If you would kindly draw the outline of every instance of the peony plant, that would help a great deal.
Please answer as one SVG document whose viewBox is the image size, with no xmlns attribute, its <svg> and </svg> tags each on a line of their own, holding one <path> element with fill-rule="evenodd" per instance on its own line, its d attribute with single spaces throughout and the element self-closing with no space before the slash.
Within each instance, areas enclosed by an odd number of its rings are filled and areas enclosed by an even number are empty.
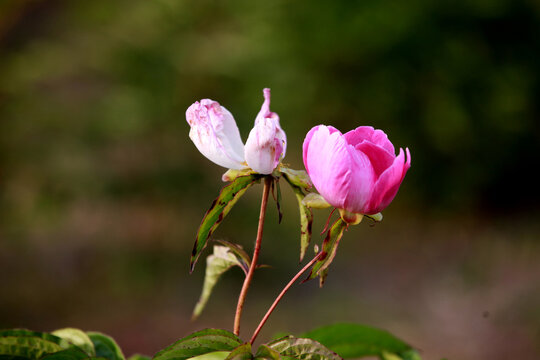
<svg viewBox="0 0 540 360">
<path fill-rule="evenodd" d="M 367 126 L 361 126 L 344 134 L 331 126 L 319 125 L 308 131 L 303 144 L 303 160 L 306 171 L 290 169 L 282 163 L 287 147 L 287 137 L 280 124 L 279 116 L 270 110 L 271 89 L 263 89 L 264 100 L 245 144 L 232 114 L 217 102 L 209 99 L 203 99 L 192 104 L 186 111 L 186 119 L 190 127 L 189 136 L 199 151 L 211 161 L 227 169 L 221 178 L 226 183 L 204 216 L 197 233 L 190 261 L 191 272 L 210 241 L 214 232 L 246 191 L 257 184 L 263 183 L 257 234 L 251 257 L 240 245 L 215 239 L 212 254 L 206 258 L 206 272 L 202 292 L 193 312 L 193 319 L 200 315 L 221 275 L 233 267 L 240 267 L 246 276 L 238 298 L 232 331 L 221 329 L 204 329 L 182 338 L 153 356 L 154 360 L 182 360 L 199 356 L 231 360 L 276 360 L 293 358 L 299 360 L 333 360 L 375 357 L 385 360 L 416 360 L 421 358 L 414 348 L 385 331 L 364 325 L 345 323 L 329 325 L 305 333 L 300 337 L 289 335 L 265 342 L 254 349 L 253 345 L 263 327 L 287 291 L 303 277 L 304 282 L 318 277 L 322 288 L 344 232 L 350 226 L 359 224 L 364 217 L 376 222 L 382 221 L 381 213 L 394 199 L 412 161 L 409 149 L 400 149 L 397 156 L 393 145 L 383 131 Z M 339 211 L 339 216 L 327 230 L 320 246 L 315 244 L 315 256 L 305 263 L 279 293 L 255 330 L 247 338 L 241 334 L 241 322 L 244 305 L 256 270 L 261 249 L 266 211 L 270 193 L 274 194 L 281 220 L 280 200 L 281 196 L 280 185 L 283 181 L 291 187 L 297 199 L 300 215 L 300 262 L 304 259 L 312 237 L 313 209 L 333 207 Z M 103 334 L 68 328 L 49 333 L 41 333 L 24 330 L 7 330 L 0 333 L 0 358 L 13 359 L 48 359 L 71 360 L 102 358 L 113 360 L 125 360 L 124 355 L 114 340 Z M 142 355 L 133 355 L 130 360 L 150 359 Z"/>
</svg>

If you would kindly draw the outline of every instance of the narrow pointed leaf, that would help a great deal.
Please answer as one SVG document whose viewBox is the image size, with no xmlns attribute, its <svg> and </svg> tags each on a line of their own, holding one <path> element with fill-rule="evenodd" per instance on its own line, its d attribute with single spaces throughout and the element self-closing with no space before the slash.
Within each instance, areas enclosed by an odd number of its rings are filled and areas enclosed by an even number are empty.
<svg viewBox="0 0 540 360">
<path fill-rule="evenodd" d="M 109 336 L 99 332 L 88 332 L 86 333 L 91 340 L 94 345 L 96 356 L 104 358 L 110 360 L 125 360 L 123 352 L 114 339 Z"/>
<path fill-rule="evenodd" d="M 323 287 L 327 277 L 329 269 L 327 268 L 324 269 L 319 271 L 319 285 L 321 289 Z"/>
<path fill-rule="evenodd" d="M 296 338 L 292 336 L 287 336 L 267 344 L 268 347 L 277 352 L 282 356 L 289 357 L 300 360 L 339 360 L 343 359 L 339 355 L 315 340 L 307 338 Z"/>
<path fill-rule="evenodd" d="M 348 225 L 340 218 L 338 218 L 327 233 L 327 235 L 323 242 L 321 250 L 322 254 L 318 261 L 314 265 L 307 279 L 306 280 L 312 279 L 318 276 L 321 276 L 321 286 L 323 283 L 328 271 L 327 270 L 329 266 L 332 262 L 336 254 L 339 243 L 344 231 Z"/>
<path fill-rule="evenodd" d="M 215 245 L 213 254 L 207 257 L 207 263 L 205 276 L 202 293 L 193 311 L 192 319 L 196 319 L 202 312 L 215 286 L 220 278 L 226 271 L 235 266 L 243 267 L 241 261 L 237 258 L 236 254 L 230 251 L 230 247 Z"/>
<path fill-rule="evenodd" d="M 249 360 L 253 359 L 253 356 L 251 350 L 251 344 L 249 343 L 245 343 L 236 348 L 229 354 L 225 360 Z"/>
<path fill-rule="evenodd" d="M 27 330 L 18 329 L 16 330 L 8 330 L 0 332 L 0 356 L 22 357 L 28 359 L 38 359 L 48 354 L 57 352 L 69 348 L 69 343 L 65 340 L 47 333 L 35 332 Z"/>
<path fill-rule="evenodd" d="M 305 190 L 309 190 L 313 185 L 309 176 L 306 171 L 302 170 L 296 170 L 284 167 L 280 167 L 280 172 L 284 175 L 286 179 L 290 184 L 294 186 L 299 187 Z"/>
<path fill-rule="evenodd" d="M 89 356 L 95 356 L 96 354 L 94 345 L 92 341 L 88 335 L 83 331 L 79 329 L 73 328 L 64 328 L 62 329 L 55 330 L 52 334 L 66 340 L 72 344 L 82 349 Z"/>
<path fill-rule="evenodd" d="M 190 265 L 190 271 L 192 272 L 201 252 L 206 246 L 208 239 L 226 216 L 240 197 L 244 194 L 246 190 L 261 178 L 261 175 L 257 174 L 245 176 L 240 176 L 234 179 L 231 183 L 224 187 L 222 189 L 217 199 L 216 198 L 203 218 L 203 219 L 198 230 L 197 237 L 193 248 Z"/>
<path fill-rule="evenodd" d="M 242 263 L 242 268 L 245 270 L 246 274 L 249 269 L 251 262 L 250 256 L 248 254 L 240 245 L 236 244 L 223 240 L 216 240 L 218 243 L 229 248 L 229 250 L 235 254 L 238 260 Z"/>
<path fill-rule="evenodd" d="M 312 210 L 303 203 L 303 200 L 305 196 L 303 192 L 299 187 L 294 186 L 292 187 L 298 202 L 300 217 L 300 233 L 301 231 L 300 240 L 300 263 L 304 257 L 311 240 L 312 231 L 313 215 Z"/>
<path fill-rule="evenodd" d="M 359 358 L 370 356 L 377 356 L 386 359 L 396 359 L 411 360 L 420 360 L 418 353 L 408 344 L 384 330 L 363 325 L 346 323 L 342 323 L 319 328 L 304 334 L 301 336 L 315 340 L 337 352 L 342 357 L 346 359 Z"/>
<path fill-rule="evenodd" d="M 280 353 L 263 344 L 258 349 L 254 359 L 257 360 L 280 360 Z"/>
<path fill-rule="evenodd" d="M 225 330 L 219 329 L 206 329 L 194 333 L 177 341 L 173 344 L 157 353 L 152 360 L 182 360 L 201 355 L 221 351 L 231 351 L 241 345 L 242 341 L 234 334 Z"/>
</svg>

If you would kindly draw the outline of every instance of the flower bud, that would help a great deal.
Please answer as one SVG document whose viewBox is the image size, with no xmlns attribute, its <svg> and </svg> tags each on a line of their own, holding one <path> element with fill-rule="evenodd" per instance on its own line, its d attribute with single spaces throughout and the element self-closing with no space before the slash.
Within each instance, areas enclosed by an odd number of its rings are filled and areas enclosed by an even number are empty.
<svg viewBox="0 0 540 360">
<path fill-rule="evenodd" d="M 258 173 L 263 174 L 271 174 L 285 155 L 286 151 L 286 137 L 285 132 L 280 128 L 279 117 L 276 113 L 270 111 L 270 89 L 266 88 L 263 92 L 265 100 L 258 115 L 257 115 L 254 126 L 249 135 L 245 148 L 245 158 L 248 166 Z"/>
<path fill-rule="evenodd" d="M 305 167 L 315 187 L 328 203 L 337 208 L 348 211 L 341 216 L 353 221 L 347 213 L 370 215 L 376 220 L 380 218 L 377 214 L 389 205 L 395 196 L 411 164 L 411 156 L 408 148 L 400 150 L 396 156 L 394 147 L 384 132 L 368 126 L 362 126 L 345 134 L 330 126 L 319 125 L 315 127 L 307 134 L 303 144 L 303 158 Z"/>
<path fill-rule="evenodd" d="M 246 167 L 244 160 L 244 145 L 241 139 L 239 130 L 231 113 L 217 102 L 208 99 L 204 99 L 199 102 L 196 102 L 189 107 L 186 112 L 186 119 L 191 128 L 189 135 L 191 139 L 199 151 L 206 157 L 213 162 L 223 167 L 238 170 Z"/>
</svg>

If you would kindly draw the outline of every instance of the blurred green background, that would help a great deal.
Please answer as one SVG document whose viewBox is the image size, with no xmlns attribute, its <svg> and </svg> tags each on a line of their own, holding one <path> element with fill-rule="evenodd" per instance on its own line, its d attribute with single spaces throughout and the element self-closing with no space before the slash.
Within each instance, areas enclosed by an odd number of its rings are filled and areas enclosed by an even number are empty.
<svg viewBox="0 0 540 360">
<path fill-rule="evenodd" d="M 288 136 L 287 164 L 302 169 L 301 146 L 305 133 L 316 124 L 331 124 L 345 132 L 363 124 L 386 130 L 396 147 L 410 147 L 413 164 L 394 203 L 385 212 L 385 221 L 372 228 L 366 223 L 347 232 L 323 290 L 314 281 L 292 289 L 259 337 L 264 339 L 279 331 L 298 333 L 336 321 L 355 321 L 387 329 L 421 349 L 424 359 L 538 359 L 540 355 L 540 244 L 538 158 L 540 151 L 540 4 L 535 0 L 377 1 L 313 1 L 57 0 L 40 1 L 2 0 L 0 8 L 0 327 L 22 327 L 46 331 L 68 326 L 105 332 L 115 337 L 127 353 L 153 353 L 191 331 L 207 327 L 232 328 L 233 312 L 243 276 L 238 269 L 226 274 L 199 321 L 188 321 L 202 285 L 204 261 L 188 276 L 189 255 L 200 219 L 219 191 L 222 169 L 205 159 L 190 141 L 184 114 L 190 104 L 204 97 L 216 100 L 233 112 L 245 141 L 262 101 L 262 87 L 272 87 L 272 106 Z M 278 227 L 274 204 L 270 207 L 261 259 L 273 268 L 260 270 L 248 296 L 242 332 L 247 338 L 279 290 L 298 269 L 298 212 L 292 192 L 283 188 L 285 219 Z M 239 243 L 250 251 L 255 234 L 261 186 L 249 190 L 214 236 Z M 329 212 L 317 213 L 314 233 L 321 231 Z"/>
</svg>

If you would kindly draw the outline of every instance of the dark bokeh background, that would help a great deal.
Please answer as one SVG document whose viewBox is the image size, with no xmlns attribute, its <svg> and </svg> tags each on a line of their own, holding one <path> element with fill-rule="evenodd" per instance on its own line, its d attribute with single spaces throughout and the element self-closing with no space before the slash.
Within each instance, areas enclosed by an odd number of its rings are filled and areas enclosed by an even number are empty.
<svg viewBox="0 0 540 360">
<path fill-rule="evenodd" d="M 211 326 L 231 329 L 235 302 L 243 278 L 238 270 L 224 276 L 201 319 L 193 323 L 188 320 L 202 284 L 204 262 L 189 277 L 188 258 L 198 223 L 220 187 L 222 169 L 203 158 L 189 140 L 184 111 L 193 101 L 207 97 L 219 101 L 234 114 L 245 140 L 262 102 L 262 87 L 272 87 L 272 109 L 278 113 L 289 140 L 286 161 L 294 168 L 302 168 L 301 145 L 305 133 L 315 124 L 331 124 L 345 131 L 364 124 L 384 129 L 397 147 L 410 147 L 413 165 L 394 203 L 385 212 L 385 220 L 373 228 L 365 224 L 348 230 L 324 289 L 314 282 L 293 288 L 262 333 L 263 339 L 278 331 L 299 333 L 335 321 L 356 321 L 387 329 L 420 348 L 425 359 L 538 359 L 540 355 L 540 243 L 538 167 L 540 144 L 540 4 L 534 0 L 382 1 L 217 1 L 144 0 L 42 1 L 2 0 L 0 4 L 0 326 L 48 330 L 68 326 L 107 332 L 116 338 L 127 353 L 152 353 L 191 331 Z M 265 233 L 262 261 L 274 267 L 259 271 L 246 306 L 243 333 L 247 338 L 278 290 L 298 268 L 298 216 L 291 190 L 283 189 L 285 218 L 280 226 L 272 204 Z M 236 241 L 251 251 L 261 192 L 258 186 L 245 195 L 217 232 L 216 237 Z M 328 212 L 317 214 L 315 228 L 321 231 Z"/>
</svg>

